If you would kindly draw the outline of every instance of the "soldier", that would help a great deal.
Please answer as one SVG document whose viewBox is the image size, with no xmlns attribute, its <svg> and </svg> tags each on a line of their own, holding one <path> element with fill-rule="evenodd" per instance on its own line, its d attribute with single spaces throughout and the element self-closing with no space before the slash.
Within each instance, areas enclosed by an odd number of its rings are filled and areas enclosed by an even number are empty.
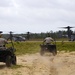
<svg viewBox="0 0 75 75">
<path fill-rule="evenodd" d="M 8 43 L 6 39 L 2 38 L 2 34 L 0 32 L 0 47 L 5 47 L 5 43 L 6 45 Z"/>
<path fill-rule="evenodd" d="M 49 36 L 45 38 L 43 42 L 43 44 L 49 45 L 50 44 L 54 41 L 53 38 L 52 38 Z"/>
</svg>

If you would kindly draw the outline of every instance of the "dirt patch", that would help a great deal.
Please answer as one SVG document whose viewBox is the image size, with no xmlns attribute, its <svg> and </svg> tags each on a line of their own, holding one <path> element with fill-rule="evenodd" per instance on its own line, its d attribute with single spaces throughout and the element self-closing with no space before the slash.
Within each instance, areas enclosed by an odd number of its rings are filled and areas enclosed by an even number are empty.
<svg viewBox="0 0 75 75">
<path fill-rule="evenodd" d="M 7 68 L 5 64 L 6 63 L 1 63 L 0 61 L 0 75 L 75 75 L 75 52 L 66 53 L 62 52 L 59 53 L 55 56 L 54 56 L 51 54 L 46 54 L 43 56 L 42 57 L 39 53 L 27 55 L 17 56 L 17 66 L 12 68 Z"/>
</svg>

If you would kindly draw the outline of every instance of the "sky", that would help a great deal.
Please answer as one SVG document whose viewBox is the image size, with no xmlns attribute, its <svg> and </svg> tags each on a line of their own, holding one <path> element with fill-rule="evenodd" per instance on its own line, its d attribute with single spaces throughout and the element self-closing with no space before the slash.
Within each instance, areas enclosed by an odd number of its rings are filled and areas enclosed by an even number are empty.
<svg viewBox="0 0 75 75">
<path fill-rule="evenodd" d="M 61 30 L 67 30 L 59 27 L 71 26 L 75 27 L 75 0 L 0 0 L 0 31 L 3 31 L 5 33 L 6 31 L 6 33 L 10 31 L 12 31 L 16 33 L 24 33 L 29 31 L 30 32 L 35 33 L 48 32 L 53 31 L 53 32 Z M 75 28 L 72 28 L 73 31 L 75 31 Z"/>
</svg>

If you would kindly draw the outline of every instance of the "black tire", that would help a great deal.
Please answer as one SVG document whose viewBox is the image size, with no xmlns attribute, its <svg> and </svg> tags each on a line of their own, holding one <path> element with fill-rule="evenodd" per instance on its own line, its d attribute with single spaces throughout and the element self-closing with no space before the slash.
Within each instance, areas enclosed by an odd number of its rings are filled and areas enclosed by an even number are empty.
<svg viewBox="0 0 75 75">
<path fill-rule="evenodd" d="M 54 57 L 56 54 L 57 56 L 57 51 L 55 47 L 52 52 Z"/>
<path fill-rule="evenodd" d="M 7 56 L 6 59 L 6 66 L 9 67 L 12 65 L 11 58 L 11 56 Z"/>
<path fill-rule="evenodd" d="M 15 54 L 12 58 L 12 64 L 15 65 L 16 65 L 16 58 Z"/>
<path fill-rule="evenodd" d="M 45 49 L 45 47 L 41 47 L 40 54 L 40 55 L 44 55 L 46 47 Z"/>
</svg>

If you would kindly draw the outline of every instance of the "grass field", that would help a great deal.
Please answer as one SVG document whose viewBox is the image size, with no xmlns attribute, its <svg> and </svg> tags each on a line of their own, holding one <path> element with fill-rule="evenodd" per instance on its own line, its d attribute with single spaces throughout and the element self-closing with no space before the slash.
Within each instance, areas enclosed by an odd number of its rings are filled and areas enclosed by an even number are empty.
<svg viewBox="0 0 75 75">
<path fill-rule="evenodd" d="M 57 44 L 57 50 L 59 51 L 63 51 L 67 52 L 68 50 L 68 52 L 75 51 L 75 42 L 57 42 L 56 46 Z"/>
<path fill-rule="evenodd" d="M 40 51 L 40 44 L 42 44 L 42 41 L 27 41 L 23 42 L 14 42 L 14 46 L 16 49 L 16 54 L 19 55 L 26 54 L 29 53 L 27 54 L 35 53 Z M 75 51 L 75 42 L 56 42 L 56 46 L 58 51 L 66 51 L 64 52 L 70 51 L 68 52 L 72 51 Z"/>
</svg>

